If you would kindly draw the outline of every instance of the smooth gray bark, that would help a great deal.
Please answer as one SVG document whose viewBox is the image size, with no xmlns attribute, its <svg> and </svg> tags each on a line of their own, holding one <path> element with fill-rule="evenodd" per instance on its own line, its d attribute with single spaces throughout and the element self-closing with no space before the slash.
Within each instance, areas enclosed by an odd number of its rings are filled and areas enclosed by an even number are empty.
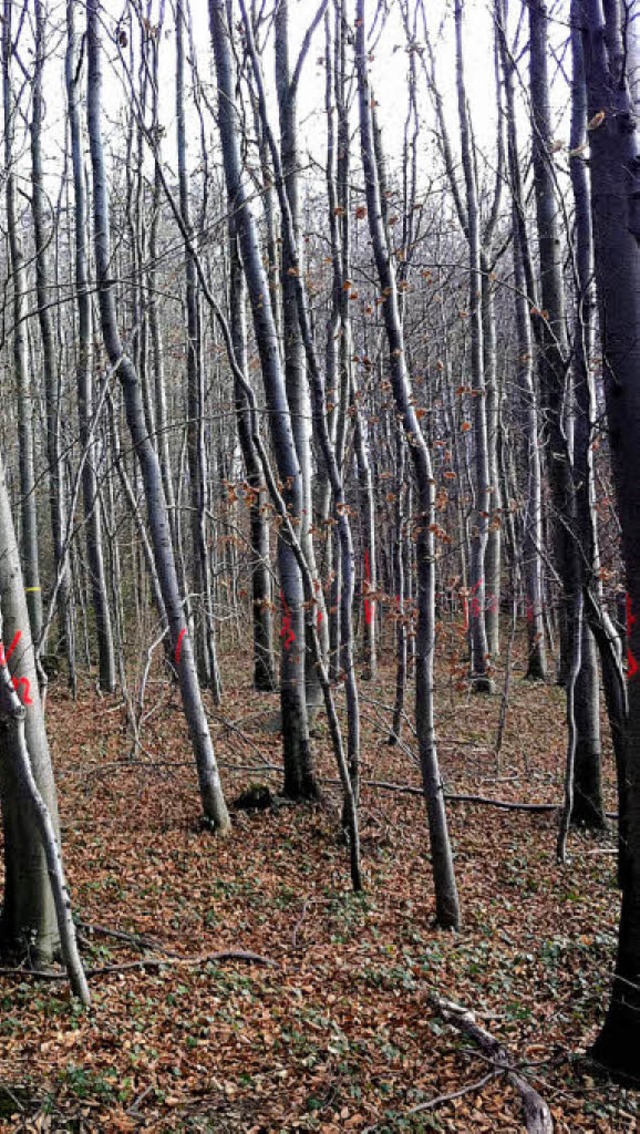
<svg viewBox="0 0 640 1134">
<path fill-rule="evenodd" d="M 45 54 L 46 23 L 42 0 L 34 0 L 35 28 L 35 55 L 32 88 L 31 145 L 31 204 L 35 247 L 36 293 L 41 342 L 46 416 L 46 447 L 49 470 L 49 498 L 55 573 L 59 576 L 57 605 L 63 649 L 67 659 L 69 682 L 74 693 L 76 687 L 75 650 L 71 579 L 65 548 L 66 510 L 64 472 L 61 449 L 61 403 L 62 391 L 58 363 L 59 349 L 55 337 L 52 311 L 54 292 L 51 283 L 49 257 L 50 232 L 47 223 L 48 199 L 45 191 L 41 141 L 45 115 L 43 85 Z"/>
<path fill-rule="evenodd" d="M 207 517 L 209 498 L 207 458 L 204 433 L 204 369 L 202 352 L 201 314 L 199 305 L 196 269 L 192 250 L 195 240 L 191 216 L 190 187 L 188 170 L 185 104 L 185 54 L 184 41 L 188 15 L 185 0 L 176 0 L 176 114 L 179 202 L 183 221 L 188 237 L 185 243 L 185 292 L 187 348 L 186 361 L 187 383 L 187 455 L 189 482 L 193 580 L 195 625 L 194 630 L 196 660 L 200 682 L 212 690 L 215 702 L 219 703 L 221 695 L 221 682 L 218 665 L 212 609 L 211 567 L 207 542 Z"/>
<path fill-rule="evenodd" d="M 68 115 L 71 139 L 71 151 L 74 203 L 75 278 L 77 313 L 76 389 L 80 446 L 85 457 L 82 473 L 83 504 L 85 523 L 87 558 L 96 629 L 100 688 L 109 693 L 115 689 L 116 675 L 112 625 L 104 565 L 101 509 L 97 491 L 95 467 L 95 442 L 90 432 L 94 396 L 92 366 L 92 315 L 88 271 L 88 239 L 83 140 L 80 113 L 79 45 L 75 25 L 75 0 L 67 0 L 67 50 L 65 64 Z"/>
<path fill-rule="evenodd" d="M 263 264 L 255 219 L 252 212 L 241 159 L 239 123 L 235 103 L 235 77 L 226 9 L 223 0 L 209 0 L 209 11 L 218 93 L 218 120 L 229 208 L 235 215 L 237 233 L 247 285 L 265 392 L 270 411 L 269 421 L 277 466 L 287 507 L 296 523 L 300 525 L 304 507 L 304 491 L 291 417 L 271 295 Z M 315 798 L 318 793 L 312 762 L 305 692 L 305 644 L 304 589 L 299 565 L 285 533 L 281 531 L 278 543 L 278 559 L 282 597 L 281 706 L 285 775 L 284 792 L 292 798 Z"/>
<path fill-rule="evenodd" d="M 382 311 L 389 353 L 389 372 L 396 409 L 407 439 L 417 487 L 418 518 L 416 550 L 418 597 L 418 616 L 415 651 L 416 728 L 429 826 L 437 921 L 443 927 L 457 926 L 461 918 L 435 740 L 434 711 L 435 591 L 435 554 L 433 531 L 435 493 L 431 457 L 415 408 L 407 366 L 394 266 L 385 229 L 371 113 L 372 95 L 368 78 L 364 0 L 358 0 L 355 44 L 358 81 L 361 147 L 370 233 L 381 292 L 385 297 Z"/>
<path fill-rule="evenodd" d="M 38 834 L 30 799 L 23 787 L 19 730 L 13 716 L 14 705 L 2 698 L 6 715 L 0 747 L 5 749 L 0 765 L 0 793 L 4 839 L 5 882 L 0 923 L 0 943 L 7 952 L 28 958 L 37 965 L 50 962 L 60 949 L 60 939 L 45 854 Z M 27 712 L 23 727 L 34 778 L 57 833 L 58 827 L 56 793 L 40 698 L 28 610 L 10 503 L 3 468 L 0 464 L 0 609 L 2 613 L 2 649 L 9 663 L 11 673 L 18 683 L 18 692 Z"/>
<path fill-rule="evenodd" d="M 110 243 L 109 197 L 107 186 L 101 122 L 101 53 L 99 33 L 99 0 L 87 0 L 88 117 L 93 183 L 93 210 L 95 255 L 102 334 L 109 361 L 117 371 L 123 393 L 128 426 L 143 480 L 152 547 L 168 622 L 172 650 L 176 659 L 183 704 L 196 763 L 204 817 L 222 833 L 229 829 L 230 822 L 222 790 L 211 737 L 198 682 L 192 646 L 188 635 L 179 588 L 167 508 L 158 456 L 147 432 L 140 383 L 131 360 L 124 352 L 117 324 Z"/>
<path fill-rule="evenodd" d="M 18 439 L 21 503 L 21 552 L 31 630 L 34 640 L 39 644 L 43 626 L 43 609 L 39 561 L 37 503 L 35 488 L 32 385 L 29 365 L 26 316 L 27 279 L 23 246 L 20 236 L 20 223 L 16 203 L 16 177 L 14 163 L 15 108 L 12 86 L 12 13 L 17 9 L 13 0 L 3 0 L 2 47 L 3 103 L 6 219 L 8 237 L 12 292 L 13 342 L 13 357 L 18 399 Z"/>
</svg>

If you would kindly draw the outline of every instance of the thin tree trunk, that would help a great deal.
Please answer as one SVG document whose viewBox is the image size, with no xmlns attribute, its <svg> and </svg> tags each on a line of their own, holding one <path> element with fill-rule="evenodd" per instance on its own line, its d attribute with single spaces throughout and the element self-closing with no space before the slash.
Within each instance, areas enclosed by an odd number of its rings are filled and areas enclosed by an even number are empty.
<svg viewBox="0 0 640 1134">
<path fill-rule="evenodd" d="M 236 377 L 234 391 L 238 433 L 249 489 L 250 556 L 254 675 L 254 686 L 258 691 L 271 692 L 276 689 L 273 655 L 273 609 L 270 567 L 270 550 L 269 527 L 266 514 L 267 503 L 258 460 L 252 438 L 247 400 Z M 230 325 L 236 359 L 243 373 L 247 373 L 246 324 L 245 312 L 246 296 L 244 277 L 232 215 L 229 220 L 230 234 L 230 291 L 229 295 Z"/>
<path fill-rule="evenodd" d="M 25 321 L 27 284 L 24 254 L 19 232 L 20 223 L 16 207 L 16 178 L 14 166 L 14 145 L 15 111 L 12 87 L 12 14 L 16 9 L 15 0 L 3 0 L 2 49 L 6 221 L 9 247 L 9 259 L 12 281 L 13 358 L 18 398 L 18 439 L 21 501 L 21 552 L 31 631 L 34 641 L 40 645 L 43 623 L 43 610 L 39 563 L 37 503 L 35 488 L 33 422 L 33 404 L 28 356 L 27 325 Z"/>
<path fill-rule="evenodd" d="M 66 527 L 65 486 L 60 440 L 61 414 L 61 384 L 57 361 L 58 354 L 51 311 L 53 292 L 51 287 L 48 251 L 49 238 L 45 216 L 47 198 L 44 187 L 41 140 L 44 117 L 43 79 L 46 26 L 42 0 L 34 0 L 35 24 L 35 56 L 32 89 L 31 146 L 31 201 L 35 244 L 36 292 L 42 349 L 46 418 L 46 433 L 50 488 L 49 497 L 55 573 L 59 576 L 57 605 L 64 652 L 68 663 L 68 678 L 73 692 L 76 687 L 75 654 L 71 578 L 68 562 L 64 547 L 64 535 Z"/>
<path fill-rule="evenodd" d="M 238 122 L 235 107 L 235 82 L 230 39 L 224 0 L 209 0 L 209 12 L 219 96 L 218 116 L 229 208 L 235 215 L 237 232 L 247 284 L 266 397 L 270 411 L 270 424 L 277 465 L 288 509 L 299 524 L 304 510 L 304 491 L 292 425 L 272 303 L 259 246 L 256 226 L 243 176 Z M 284 793 L 293 799 L 316 798 L 318 790 L 313 769 L 305 693 L 305 644 L 304 591 L 300 568 L 283 532 L 278 539 L 278 558 L 282 596 L 281 707 L 285 775 Z"/>
<path fill-rule="evenodd" d="M 185 289 L 187 349 L 187 453 L 189 477 L 193 578 L 193 589 L 196 595 L 194 640 L 197 667 L 201 683 L 211 688 L 215 702 L 220 703 L 221 683 L 218 666 L 212 614 L 211 574 L 207 542 L 206 522 L 208 499 L 208 477 L 204 433 L 204 381 L 201 334 L 201 317 L 198 298 L 197 275 L 192 252 L 194 236 L 191 218 L 189 177 L 188 178 L 184 81 L 184 36 L 187 14 L 185 0 L 176 0 L 176 112 L 179 197 L 181 214 L 188 238 L 185 244 Z"/>
<path fill-rule="evenodd" d="M 28 959 L 37 965 L 50 962 L 60 950 L 60 941 L 45 852 L 39 836 L 30 799 L 22 790 L 22 752 L 20 731 L 13 716 L 13 703 L 8 707 L 3 693 L 4 727 L 0 729 L 0 748 L 4 749 L 0 763 L 0 793 L 4 838 L 5 881 L 0 924 L 0 945 L 8 952 Z M 40 794 L 45 803 L 57 835 L 58 819 L 55 787 L 38 686 L 34 648 L 10 503 L 3 468 L 0 463 L 0 606 L 4 639 L 0 645 L 27 713 L 23 725 L 32 772 Z"/>
<path fill-rule="evenodd" d="M 435 742 L 433 677 L 435 640 L 435 573 L 433 528 L 435 491 L 430 453 L 416 412 L 407 369 L 395 274 L 385 230 L 375 149 L 371 108 L 372 96 L 368 79 L 364 0 L 357 0 L 356 55 L 358 78 L 361 146 L 370 232 L 381 291 L 386 297 L 382 310 L 389 352 L 389 369 L 395 405 L 406 435 L 415 473 L 418 495 L 417 570 L 418 592 L 418 620 L 416 638 L 416 723 L 421 769 L 429 823 L 437 921 L 442 927 L 459 925 L 460 914 L 444 800 Z"/>
<path fill-rule="evenodd" d="M 78 47 L 75 26 L 75 0 L 67 0 L 67 30 L 68 40 L 65 69 L 70 131 L 74 201 L 75 278 L 78 319 L 77 336 L 76 385 L 80 445 L 85 457 L 82 473 L 83 504 L 86 536 L 87 559 L 95 619 L 98 652 L 100 688 L 107 693 L 115 690 L 116 678 L 113 636 L 103 556 L 101 510 L 97 492 L 95 465 L 95 443 L 90 437 L 90 424 L 93 408 L 92 347 L 92 314 L 88 275 L 87 218 L 84 163 L 82 153 L 82 135 L 79 106 L 80 100 Z"/>
<path fill-rule="evenodd" d="M 88 114 L 93 183 L 94 238 L 99 303 L 104 343 L 111 365 L 117 369 L 123 392 L 128 425 L 143 479 L 153 551 L 168 621 L 172 649 L 176 658 L 184 709 L 188 725 L 198 773 L 200 792 L 205 818 L 223 833 L 230 825 L 196 671 L 193 652 L 187 631 L 179 589 L 166 502 L 158 457 L 146 430 L 140 383 L 131 361 L 123 351 L 117 324 L 111 261 L 109 207 L 101 124 L 101 66 L 99 32 L 99 0 L 87 0 Z"/>
</svg>

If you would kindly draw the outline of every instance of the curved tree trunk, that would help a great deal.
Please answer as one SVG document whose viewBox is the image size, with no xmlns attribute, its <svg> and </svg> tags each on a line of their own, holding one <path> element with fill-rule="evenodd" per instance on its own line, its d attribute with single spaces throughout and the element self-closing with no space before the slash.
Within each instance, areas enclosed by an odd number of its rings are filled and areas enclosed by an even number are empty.
<svg viewBox="0 0 640 1134">
<path fill-rule="evenodd" d="M 395 275 L 385 230 L 375 149 L 371 108 L 372 96 L 367 74 L 364 0 L 357 0 L 356 57 L 358 74 L 361 146 L 370 232 L 381 291 L 386 297 L 382 309 L 389 352 L 389 370 L 396 409 L 406 435 L 417 485 L 419 517 L 416 548 L 418 596 L 418 618 L 415 649 L 416 684 L 416 726 L 424 791 L 429 824 L 437 920 L 442 927 L 458 926 L 460 918 L 459 905 L 435 740 L 434 713 L 435 592 L 434 521 L 435 488 L 430 453 L 415 409 L 406 362 Z"/>
<path fill-rule="evenodd" d="M 89 133 L 93 179 L 94 238 L 98 292 L 103 338 L 109 361 L 117 371 L 123 391 L 128 427 L 143 479 L 153 551 L 167 616 L 172 649 L 176 660 L 184 709 L 194 752 L 205 819 L 221 831 L 226 831 L 230 825 L 197 676 L 193 651 L 188 635 L 178 583 L 167 508 L 157 454 L 146 429 L 141 387 L 133 364 L 124 352 L 117 324 L 111 262 L 109 205 L 101 127 L 101 57 L 99 35 L 99 0 L 90 0 L 87 4 L 88 108 Z"/>
</svg>

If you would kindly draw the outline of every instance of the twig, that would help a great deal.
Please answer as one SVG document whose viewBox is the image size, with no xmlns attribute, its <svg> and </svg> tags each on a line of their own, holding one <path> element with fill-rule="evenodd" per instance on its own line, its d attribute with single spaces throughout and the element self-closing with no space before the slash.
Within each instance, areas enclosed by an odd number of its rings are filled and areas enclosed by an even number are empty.
<svg viewBox="0 0 640 1134">
<path fill-rule="evenodd" d="M 153 1084 L 149 1084 L 136 1098 L 131 1106 L 127 1111 L 127 1115 L 134 1115 L 144 1100 L 154 1089 Z"/>
<path fill-rule="evenodd" d="M 535 813 L 552 812 L 559 810 L 562 805 L 558 803 L 527 803 L 515 801 L 498 800 L 478 795 L 451 793 L 445 792 L 445 800 L 449 803 L 469 803 L 490 806 L 505 810 L 516 810 L 527 811 Z M 375 780 L 363 780 L 362 784 L 368 786 L 401 794 L 408 794 L 423 797 L 423 792 L 422 788 L 415 786 Z"/>
<path fill-rule="evenodd" d="M 138 948 L 145 949 L 154 949 L 170 956 L 178 957 L 179 955 L 172 950 L 168 949 L 160 942 L 148 937 L 136 934 L 113 929 L 97 924 L 91 924 L 78 921 L 76 923 L 80 929 L 128 943 Z"/>
<path fill-rule="evenodd" d="M 416 1106 L 405 1112 L 408 1114 L 413 1114 L 430 1109 L 468 1094 L 479 1090 L 498 1075 L 500 1072 L 494 1069 L 479 1080 L 448 1094 L 443 1094 Z"/>
<path fill-rule="evenodd" d="M 192 957 L 171 956 L 142 958 L 140 960 L 86 969 L 85 974 L 91 977 L 134 970 L 146 971 L 171 966 L 181 966 L 188 967 L 229 960 L 238 960 L 253 964 L 259 964 L 271 967 L 278 967 L 276 961 L 250 951 L 226 950 L 216 953 L 207 953 Z M 66 973 L 50 970 L 0 967 L 0 976 L 17 976 L 48 980 L 66 980 Z"/>
</svg>

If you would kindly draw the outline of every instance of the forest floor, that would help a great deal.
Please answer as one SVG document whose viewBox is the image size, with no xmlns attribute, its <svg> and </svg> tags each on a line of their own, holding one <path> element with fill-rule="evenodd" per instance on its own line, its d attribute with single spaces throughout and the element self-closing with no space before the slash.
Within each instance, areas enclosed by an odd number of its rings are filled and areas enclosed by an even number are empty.
<svg viewBox="0 0 640 1134">
<path fill-rule="evenodd" d="M 153 938 L 146 947 L 83 928 L 84 953 L 91 975 L 92 1007 L 85 1013 L 70 997 L 65 980 L 36 981 L 21 973 L 0 975 L 0 1131 L 207 1131 L 240 1134 L 267 1132 L 521 1131 L 521 1099 L 470 1039 L 442 1020 L 427 999 L 431 989 L 477 1012 L 478 1020 L 507 1047 L 522 1074 L 549 1103 L 558 1132 L 640 1130 L 640 1096 L 601 1079 L 585 1058 L 606 1007 L 618 911 L 613 838 L 571 834 L 567 866 L 555 863 L 557 814 L 511 811 L 453 802 L 448 809 L 465 926 L 458 934 L 436 931 L 424 802 L 416 796 L 363 785 L 361 818 L 366 894 L 350 893 L 347 853 L 339 834 L 339 789 L 328 782 L 323 807 L 280 805 L 264 811 L 235 812 L 231 836 L 221 839 L 199 829 L 197 788 L 175 690 L 162 683 L 150 685 L 148 707 L 154 707 L 134 759 L 121 704 L 86 689 L 74 703 L 59 682 L 50 689 L 47 713 L 58 780 L 65 860 L 78 920 L 86 925 Z M 565 755 L 564 696 L 556 687 L 528 684 L 516 663 L 500 761 L 493 755 L 501 697 L 481 698 L 456 687 L 456 673 L 442 672 L 438 681 L 440 757 L 448 791 L 525 802 L 560 802 Z M 280 739 L 274 727 L 278 698 L 251 691 L 249 658 L 222 659 L 228 690 L 211 720 L 228 799 L 254 783 L 279 787 L 280 775 L 264 766 L 280 764 Z M 419 786 L 419 775 L 410 751 L 385 744 L 393 682 L 392 667 L 384 667 L 379 682 L 362 684 L 364 779 Z M 336 778 L 324 725 L 315 745 L 322 774 Z M 206 957 L 226 950 L 252 950 L 272 965 Z M 482 1080 L 483 1086 L 413 1114 L 412 1109 Z M 616 806 L 607 736 L 607 808 Z M 145 971 L 125 966 L 143 956 L 165 961 Z M 410 727 L 404 728 L 407 749 L 414 749 Z"/>
</svg>

